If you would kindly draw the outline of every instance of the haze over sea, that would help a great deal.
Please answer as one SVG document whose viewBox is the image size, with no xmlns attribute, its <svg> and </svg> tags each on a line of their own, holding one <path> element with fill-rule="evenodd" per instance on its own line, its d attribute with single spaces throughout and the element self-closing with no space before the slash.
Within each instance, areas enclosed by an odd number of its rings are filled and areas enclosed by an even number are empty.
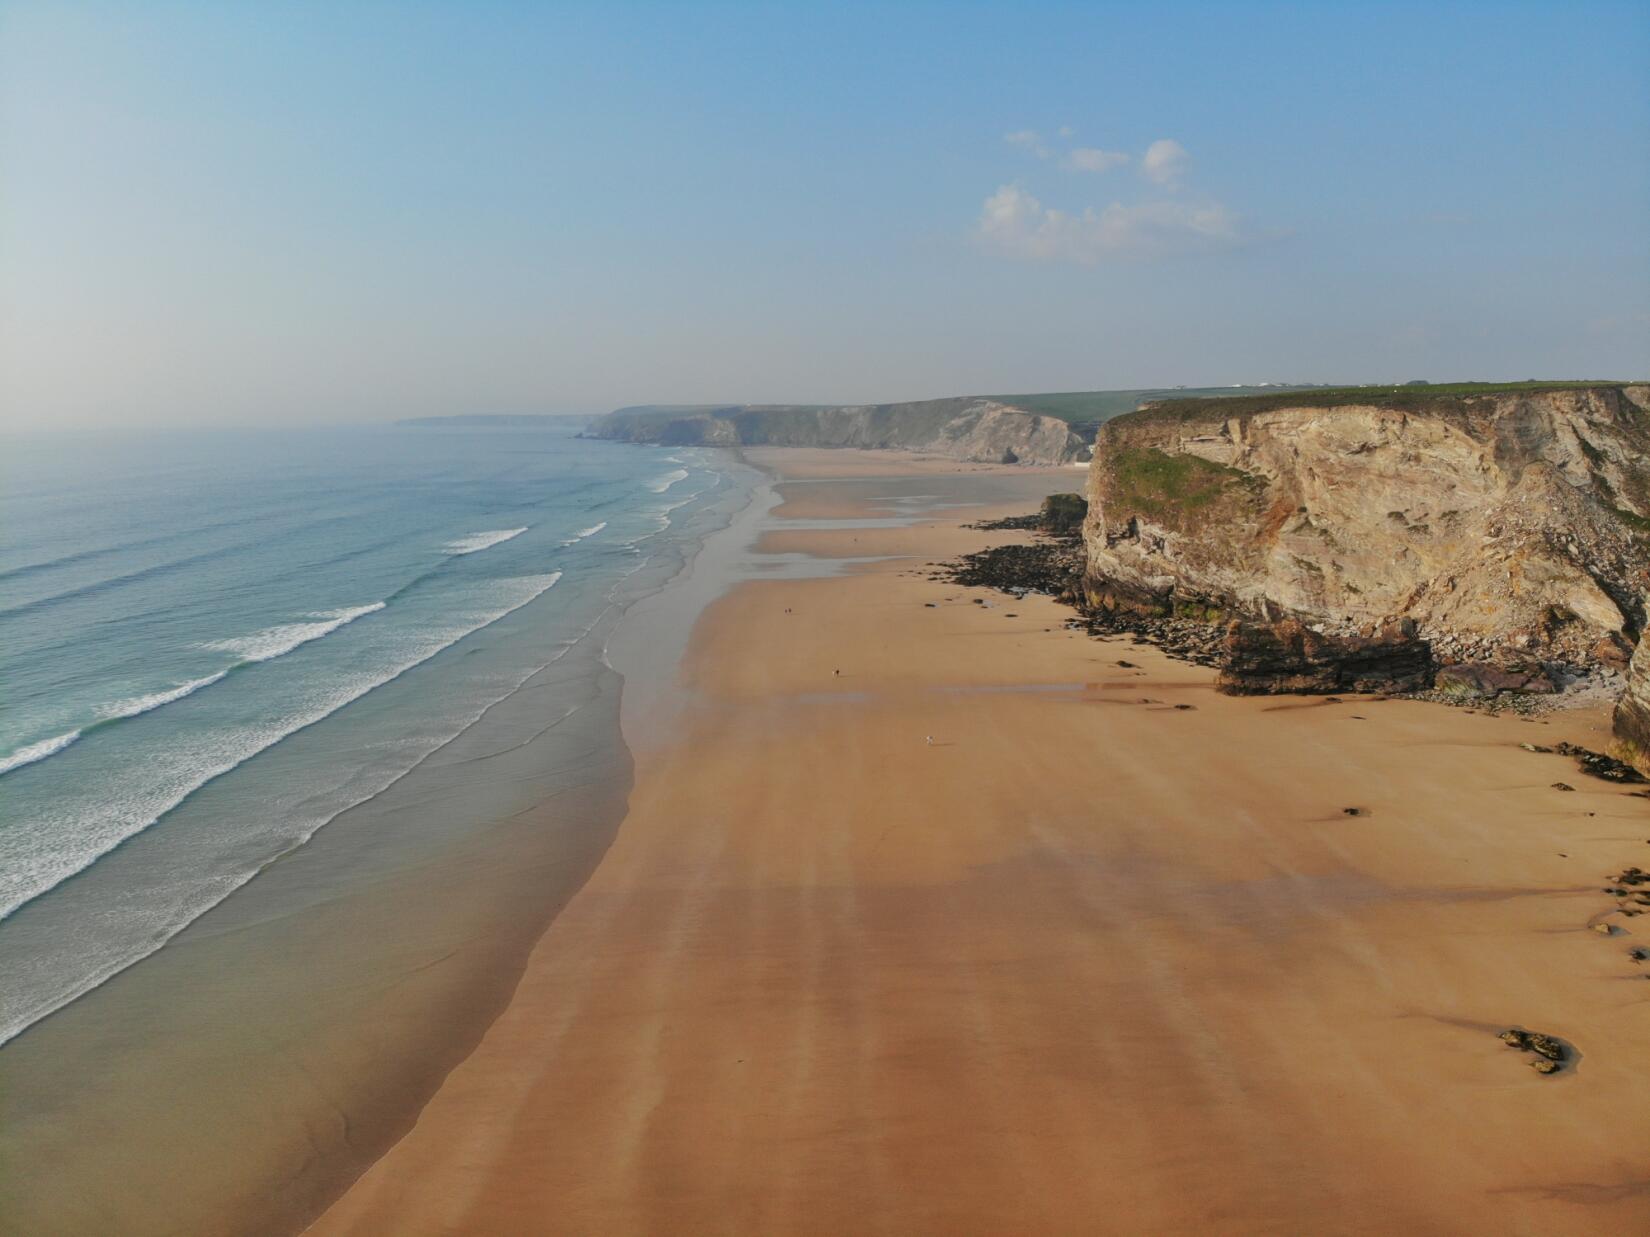
<svg viewBox="0 0 1650 1237">
<path fill-rule="evenodd" d="M 642 450 L 576 438 L 576 422 L 549 423 L 545 429 L 394 428 L 18 438 L 9 441 L 0 504 L 0 680 L 8 685 L 0 745 L 0 1040 L 7 1039 L 145 956 L 345 810 L 380 793 L 572 647 L 616 608 L 625 580 L 680 548 L 689 521 L 729 486 L 703 453 Z M 580 707 L 573 698 L 545 705 L 547 723 Z"/>
</svg>

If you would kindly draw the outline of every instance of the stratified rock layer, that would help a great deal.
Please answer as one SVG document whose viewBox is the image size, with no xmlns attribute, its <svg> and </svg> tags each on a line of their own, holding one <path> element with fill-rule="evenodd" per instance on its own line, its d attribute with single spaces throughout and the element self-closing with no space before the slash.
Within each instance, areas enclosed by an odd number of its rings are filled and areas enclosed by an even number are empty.
<svg viewBox="0 0 1650 1237">
<path fill-rule="evenodd" d="M 588 431 L 592 436 L 633 442 L 718 446 L 757 445 L 917 450 L 974 462 L 1058 465 L 1082 458 L 1088 446 L 1063 420 L 1033 413 L 988 399 L 959 398 L 892 404 L 816 408 L 791 406 L 732 406 L 702 409 L 645 407 L 621 409 L 598 419 Z"/>
<path fill-rule="evenodd" d="M 1633 746 L 1637 759 L 1650 763 L 1650 629 L 1641 638 L 1628 670 L 1626 691 L 1614 712 L 1614 729 L 1617 737 Z"/>
<path fill-rule="evenodd" d="M 1357 635 L 1339 636 L 1319 633 L 1294 619 L 1269 623 L 1233 622 L 1228 629 L 1217 687 L 1228 694 L 1269 694 L 1423 690 L 1432 683 L 1431 653 L 1427 642 L 1417 637 L 1413 623 L 1406 621 L 1388 623 L 1381 630 Z"/>
<path fill-rule="evenodd" d="M 1089 471 L 1085 593 L 1092 606 L 1216 620 L 1238 616 L 1301 620 L 1324 633 L 1347 635 L 1397 616 L 1412 618 L 1441 662 L 1534 659 L 1588 665 L 1619 658 L 1645 624 L 1641 605 L 1650 569 L 1650 386 L 1588 387 L 1449 397 L 1406 396 L 1401 407 L 1366 404 L 1224 408 L 1219 400 L 1156 405 L 1105 424 Z"/>
</svg>

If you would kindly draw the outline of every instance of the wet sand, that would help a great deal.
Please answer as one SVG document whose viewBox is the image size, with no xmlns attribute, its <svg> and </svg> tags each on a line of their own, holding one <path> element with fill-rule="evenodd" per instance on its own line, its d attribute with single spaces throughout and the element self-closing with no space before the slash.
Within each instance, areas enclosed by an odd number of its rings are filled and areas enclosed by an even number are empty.
<svg viewBox="0 0 1650 1237">
<path fill-rule="evenodd" d="M 1081 474 L 974 469 L 848 452 L 753 452 L 788 481 L 739 583 L 693 627 L 664 726 L 626 715 L 636 767 L 628 813 L 601 863 L 537 943 L 508 1007 L 428 1103 L 412 1130 L 320 1219 L 315 1234 L 1026 1232 L 1572 1233 L 1650 1229 L 1650 983 L 1627 949 L 1650 939 L 1650 918 L 1622 919 L 1613 938 L 1588 928 L 1615 903 L 1600 890 L 1609 874 L 1650 857 L 1650 804 L 1519 742 L 1606 744 L 1602 710 L 1528 722 L 1403 701 L 1222 698 L 1207 672 L 1134 645 L 1065 632 L 1061 606 L 930 581 L 922 564 L 1011 536 L 961 528 L 987 511 L 1018 512 Z M 1580 1052 L 1573 1068 L 1543 1079 L 1495 1035 L 1512 1024 L 1561 1036 Z M 857 564 L 838 574 L 764 570 L 764 553 Z"/>
</svg>

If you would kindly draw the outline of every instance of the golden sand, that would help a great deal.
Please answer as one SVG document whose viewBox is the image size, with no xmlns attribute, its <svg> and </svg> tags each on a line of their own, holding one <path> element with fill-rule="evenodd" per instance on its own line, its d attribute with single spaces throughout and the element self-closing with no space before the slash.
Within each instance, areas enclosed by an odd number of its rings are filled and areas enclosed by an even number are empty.
<svg viewBox="0 0 1650 1237">
<path fill-rule="evenodd" d="M 315 1234 L 736 1233 L 1572 1233 L 1650 1231 L 1650 985 L 1626 949 L 1650 941 L 1650 918 L 1617 920 L 1629 935 L 1595 934 L 1607 874 L 1650 858 L 1650 804 L 1519 742 L 1605 744 L 1601 711 L 1528 721 L 1403 701 L 1223 698 L 1207 672 L 1128 643 L 1066 632 L 1063 608 L 928 580 L 921 564 L 1011 536 L 961 528 L 982 512 L 949 510 L 908 528 L 768 532 L 761 548 L 828 556 L 911 555 L 827 579 L 744 582 L 713 605 L 691 636 L 671 738 L 641 751 L 629 812 L 609 853 L 536 947 L 512 1002 L 402 1140 L 319 1221 Z M 792 478 L 776 521 L 867 514 L 848 475 L 870 476 L 859 453 L 771 452 L 762 459 Z M 1574 1068 L 1543 1079 L 1495 1035 L 1514 1024 L 1564 1037 L 1581 1052 Z M 913 494 L 944 465 L 874 458 L 881 480 L 909 474 Z M 1075 476 L 1047 472 L 1047 489 L 1074 488 Z"/>
</svg>

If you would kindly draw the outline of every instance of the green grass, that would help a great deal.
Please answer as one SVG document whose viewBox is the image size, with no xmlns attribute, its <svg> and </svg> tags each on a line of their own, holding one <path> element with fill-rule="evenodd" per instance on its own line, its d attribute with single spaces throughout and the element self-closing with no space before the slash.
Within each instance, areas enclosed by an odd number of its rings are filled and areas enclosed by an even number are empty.
<svg viewBox="0 0 1650 1237">
<path fill-rule="evenodd" d="M 1137 409 L 1141 403 L 1154 400 L 1181 398 L 1228 398 L 1252 395 L 1263 389 L 1283 392 L 1301 389 L 1292 387 L 1265 388 L 1245 387 L 1222 387 L 1218 388 L 1162 388 L 996 395 L 983 397 L 1037 414 L 1051 416 L 1074 423 L 1097 424 Z"/>
<path fill-rule="evenodd" d="M 1121 509 L 1142 511 L 1155 517 L 1194 513 L 1241 489 L 1252 495 L 1262 484 L 1248 473 L 1189 454 L 1169 454 L 1153 448 L 1123 447 L 1108 452 L 1105 458 L 1114 484 L 1114 497 Z"/>
<path fill-rule="evenodd" d="M 1199 419 L 1207 415 L 1240 416 L 1279 408 L 1363 405 L 1406 411 L 1466 412 L 1473 397 L 1511 393 L 1530 393 L 1595 388 L 1620 388 L 1634 383 L 1615 381 L 1577 381 L 1533 381 L 1502 383 L 1466 383 L 1332 387 L 1283 390 L 1263 395 L 1250 394 L 1219 399 L 1168 397 L 1141 411 L 1142 419 Z"/>
</svg>

